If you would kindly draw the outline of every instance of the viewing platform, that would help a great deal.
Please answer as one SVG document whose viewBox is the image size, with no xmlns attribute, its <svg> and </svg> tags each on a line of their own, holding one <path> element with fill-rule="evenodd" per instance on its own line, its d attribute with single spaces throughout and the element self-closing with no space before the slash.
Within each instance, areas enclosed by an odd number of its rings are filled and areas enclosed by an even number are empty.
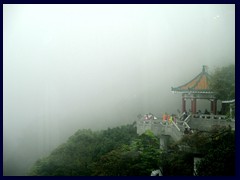
<svg viewBox="0 0 240 180">
<path fill-rule="evenodd" d="M 171 123 L 169 122 L 165 122 L 161 119 L 163 118 L 144 119 L 143 117 L 138 119 L 137 124 L 137 133 L 142 135 L 145 131 L 150 130 L 157 136 L 170 136 L 173 140 L 177 141 L 181 139 L 184 134 L 186 134 L 186 130 L 192 132 L 199 130 L 200 131 L 209 131 L 215 126 L 226 126 L 226 127 L 230 126 L 232 130 L 235 130 L 235 121 L 234 119 L 230 119 L 225 116 L 221 115 L 200 115 L 194 114 L 188 116 L 184 119 L 179 119 L 177 118 L 176 122 L 172 121 Z"/>
<path fill-rule="evenodd" d="M 172 114 L 172 117 L 166 113 L 163 114 L 163 117 L 157 117 L 150 113 L 143 116 L 138 115 L 137 128 L 137 134 L 143 134 L 146 130 L 151 130 L 156 136 L 160 137 L 160 146 L 164 147 L 170 137 L 175 141 L 180 140 L 184 134 L 193 133 L 196 131 L 209 131 L 213 128 L 217 126 L 222 127 L 231 127 L 232 130 L 235 130 L 235 119 L 233 119 L 235 110 L 235 99 L 226 101 L 219 100 L 215 97 L 215 94 L 209 86 L 209 84 L 211 77 L 208 73 L 208 67 L 205 65 L 203 65 L 202 70 L 199 74 L 192 79 L 186 83 L 176 87 L 172 87 L 171 90 L 174 93 L 182 94 L 182 114 L 180 114 L 180 109 L 177 116 Z M 205 101 L 209 102 L 209 107 L 205 105 L 205 111 L 203 114 L 200 109 L 197 112 L 197 105 L 198 101 Z M 190 102 L 190 108 L 187 113 L 187 101 Z M 228 114 L 230 116 L 221 115 L 217 115 L 221 113 Z M 218 101 L 221 103 L 221 109 L 218 105 Z M 229 113 L 226 112 L 226 108 L 229 108 Z M 216 111 L 219 109 L 220 109 L 220 111 Z"/>
</svg>

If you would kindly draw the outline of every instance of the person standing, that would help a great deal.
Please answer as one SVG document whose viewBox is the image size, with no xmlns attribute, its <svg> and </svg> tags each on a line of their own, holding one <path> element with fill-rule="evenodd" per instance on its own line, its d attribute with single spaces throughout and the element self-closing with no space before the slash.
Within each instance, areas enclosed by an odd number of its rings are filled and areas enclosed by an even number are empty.
<svg viewBox="0 0 240 180">
<path fill-rule="evenodd" d="M 173 120 L 173 117 L 171 115 L 169 118 L 169 124 L 172 124 Z"/>
</svg>

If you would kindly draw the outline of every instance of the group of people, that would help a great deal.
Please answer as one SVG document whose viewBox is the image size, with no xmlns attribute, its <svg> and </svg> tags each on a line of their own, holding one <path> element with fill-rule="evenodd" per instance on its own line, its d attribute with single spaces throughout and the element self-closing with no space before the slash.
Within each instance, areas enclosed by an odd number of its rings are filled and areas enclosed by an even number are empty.
<svg viewBox="0 0 240 180">
<path fill-rule="evenodd" d="M 175 122 L 176 124 L 176 116 L 172 114 L 173 115 L 170 115 L 166 113 L 164 113 L 162 117 L 163 123 L 164 124 L 172 124 L 172 122 Z"/>
<path fill-rule="evenodd" d="M 162 117 L 163 123 L 164 124 L 172 124 L 174 121 L 176 124 L 177 119 L 176 115 L 172 114 L 173 115 L 170 115 L 166 113 L 164 113 Z M 154 120 L 158 119 L 157 117 L 150 113 L 147 114 L 143 115 L 145 116 L 140 116 L 140 115 L 137 117 L 141 118 L 143 117 L 144 121 L 149 120 Z"/>
<path fill-rule="evenodd" d="M 156 119 L 158 118 L 154 116 L 154 115 L 150 113 L 145 115 L 144 116 L 144 120 L 151 120 Z"/>
</svg>

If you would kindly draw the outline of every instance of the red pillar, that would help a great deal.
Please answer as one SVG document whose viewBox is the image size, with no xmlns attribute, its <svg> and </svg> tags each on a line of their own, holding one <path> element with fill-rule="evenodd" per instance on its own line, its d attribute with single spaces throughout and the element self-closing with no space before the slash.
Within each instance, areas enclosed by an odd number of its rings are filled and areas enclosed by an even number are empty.
<svg viewBox="0 0 240 180">
<path fill-rule="evenodd" d="M 186 110 L 186 101 L 184 97 L 184 93 L 182 96 L 182 112 L 185 112 Z"/>
<path fill-rule="evenodd" d="M 194 99 L 194 114 L 196 114 L 197 110 L 196 111 L 196 106 L 197 102 L 195 97 Z"/>
<path fill-rule="evenodd" d="M 191 110 L 193 114 L 196 114 L 196 98 L 192 98 L 194 99 L 191 99 Z"/>
<path fill-rule="evenodd" d="M 218 100 L 215 99 L 211 100 L 211 113 L 215 114 L 216 116 L 217 110 L 217 101 Z"/>
</svg>

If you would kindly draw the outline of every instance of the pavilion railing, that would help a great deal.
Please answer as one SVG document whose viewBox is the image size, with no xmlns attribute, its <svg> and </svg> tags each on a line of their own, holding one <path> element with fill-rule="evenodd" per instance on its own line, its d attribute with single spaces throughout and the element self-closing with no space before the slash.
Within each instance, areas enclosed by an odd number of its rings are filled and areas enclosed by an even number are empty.
<svg viewBox="0 0 240 180">
<path fill-rule="evenodd" d="M 192 118 L 196 118 L 209 119 L 227 119 L 227 116 L 223 115 L 214 115 L 200 114 L 202 115 L 197 114 L 193 114 L 192 117 Z"/>
</svg>

